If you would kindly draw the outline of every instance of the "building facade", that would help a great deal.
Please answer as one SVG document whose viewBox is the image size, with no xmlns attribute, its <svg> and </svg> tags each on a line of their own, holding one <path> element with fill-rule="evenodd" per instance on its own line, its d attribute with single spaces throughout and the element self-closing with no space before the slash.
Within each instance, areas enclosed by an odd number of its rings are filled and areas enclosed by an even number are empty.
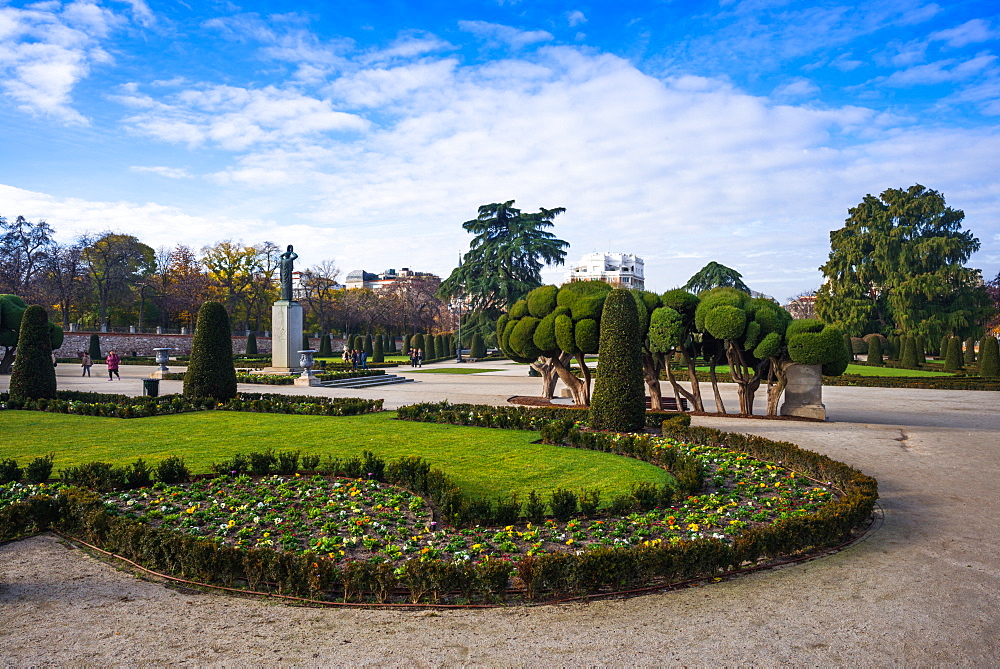
<svg viewBox="0 0 1000 669">
<path fill-rule="evenodd" d="M 377 291 L 390 286 L 395 282 L 404 279 L 422 279 L 440 282 L 440 277 L 430 273 L 413 271 L 405 267 L 397 272 L 394 268 L 379 274 L 372 273 L 362 270 L 353 270 L 346 275 L 345 284 L 347 289 L 366 288 Z"/>
<path fill-rule="evenodd" d="M 600 280 L 611 284 L 617 287 L 632 288 L 644 291 L 644 263 L 642 259 L 634 254 L 616 253 L 592 253 L 586 255 L 572 267 L 570 271 L 566 273 L 564 282 Z"/>
</svg>

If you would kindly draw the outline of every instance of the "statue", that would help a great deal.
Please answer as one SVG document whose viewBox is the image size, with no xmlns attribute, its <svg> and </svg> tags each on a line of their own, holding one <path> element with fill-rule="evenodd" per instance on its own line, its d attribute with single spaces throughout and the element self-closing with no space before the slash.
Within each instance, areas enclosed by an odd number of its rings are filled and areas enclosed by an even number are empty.
<svg viewBox="0 0 1000 669">
<path fill-rule="evenodd" d="M 293 250 L 293 246 L 288 244 L 287 251 L 280 256 L 280 277 L 281 291 L 280 300 L 293 301 L 292 281 L 293 267 L 294 260 L 299 257 Z"/>
</svg>

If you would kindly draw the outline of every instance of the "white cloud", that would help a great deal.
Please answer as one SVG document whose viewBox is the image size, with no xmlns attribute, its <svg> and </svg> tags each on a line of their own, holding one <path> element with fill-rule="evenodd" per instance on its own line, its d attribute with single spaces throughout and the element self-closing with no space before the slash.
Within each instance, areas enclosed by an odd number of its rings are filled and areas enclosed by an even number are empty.
<svg viewBox="0 0 1000 669">
<path fill-rule="evenodd" d="M 942 30 L 931 34 L 929 38 L 932 41 L 945 41 L 950 47 L 961 47 L 971 44 L 1000 38 L 1000 31 L 993 30 L 985 19 L 974 19 L 954 28 Z"/>
<path fill-rule="evenodd" d="M 101 42 L 123 21 L 109 10 L 87 2 L 74 2 L 69 4 L 53 3 L 32 5 L 25 9 L 0 6 L 0 87 L 24 111 L 53 118 L 70 125 L 86 125 L 88 120 L 72 106 L 71 94 L 75 85 L 90 74 L 91 65 L 111 62 L 111 56 L 101 46 Z"/>
<path fill-rule="evenodd" d="M 476 36 L 492 45 L 505 44 L 515 49 L 542 42 L 550 41 L 554 39 L 552 34 L 544 30 L 526 31 L 504 25 L 480 21 L 463 21 L 458 22 L 459 28 Z"/>
<path fill-rule="evenodd" d="M 773 89 L 772 96 L 779 99 L 794 99 L 814 97 L 821 91 L 815 83 L 808 79 L 800 77 Z"/>
<path fill-rule="evenodd" d="M 578 10 L 575 10 L 568 13 L 567 18 L 567 22 L 570 27 L 576 27 L 583 24 L 587 22 L 587 19 L 583 12 Z"/>
<path fill-rule="evenodd" d="M 171 179 L 186 179 L 193 178 L 193 175 L 185 169 L 181 168 L 174 168 L 163 166 L 133 166 L 129 168 L 131 172 L 156 174 Z"/>
<path fill-rule="evenodd" d="M 954 82 L 967 80 L 981 73 L 991 67 L 997 60 L 997 56 L 988 53 L 984 53 L 964 61 L 960 61 L 956 59 L 945 59 L 913 67 L 895 72 L 883 80 L 885 85 L 900 87 L 937 84 L 944 82 Z"/>
</svg>

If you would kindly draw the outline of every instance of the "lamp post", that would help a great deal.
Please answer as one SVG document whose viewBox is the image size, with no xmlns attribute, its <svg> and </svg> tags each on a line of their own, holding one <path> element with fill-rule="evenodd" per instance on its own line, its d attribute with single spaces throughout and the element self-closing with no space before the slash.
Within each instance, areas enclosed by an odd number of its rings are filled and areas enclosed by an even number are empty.
<svg viewBox="0 0 1000 669">
<path fill-rule="evenodd" d="M 458 300 L 458 326 L 457 349 L 457 354 L 456 363 L 463 363 L 462 354 L 462 293 L 459 291 Z M 459 252 L 459 258 L 458 267 L 462 268 L 462 256 Z"/>
</svg>

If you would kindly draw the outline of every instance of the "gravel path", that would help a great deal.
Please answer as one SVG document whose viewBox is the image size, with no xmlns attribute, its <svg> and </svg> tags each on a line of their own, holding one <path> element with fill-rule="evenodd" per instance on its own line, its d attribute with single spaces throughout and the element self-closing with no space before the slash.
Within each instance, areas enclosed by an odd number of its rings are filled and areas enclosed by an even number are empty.
<svg viewBox="0 0 1000 669">
<path fill-rule="evenodd" d="M 500 664 L 855 665 L 943 665 L 996 666 L 1000 653 L 1000 496 L 996 495 L 1000 440 L 996 393 L 830 388 L 825 391 L 832 422 L 826 424 L 699 418 L 695 423 L 791 441 L 849 463 L 878 478 L 885 523 L 864 541 L 838 554 L 815 561 L 701 587 L 622 600 L 586 604 L 466 611 L 320 610 L 174 590 L 124 574 L 46 535 L 0 546 L 0 663 L 7 665 L 213 664 L 384 665 Z"/>
</svg>

